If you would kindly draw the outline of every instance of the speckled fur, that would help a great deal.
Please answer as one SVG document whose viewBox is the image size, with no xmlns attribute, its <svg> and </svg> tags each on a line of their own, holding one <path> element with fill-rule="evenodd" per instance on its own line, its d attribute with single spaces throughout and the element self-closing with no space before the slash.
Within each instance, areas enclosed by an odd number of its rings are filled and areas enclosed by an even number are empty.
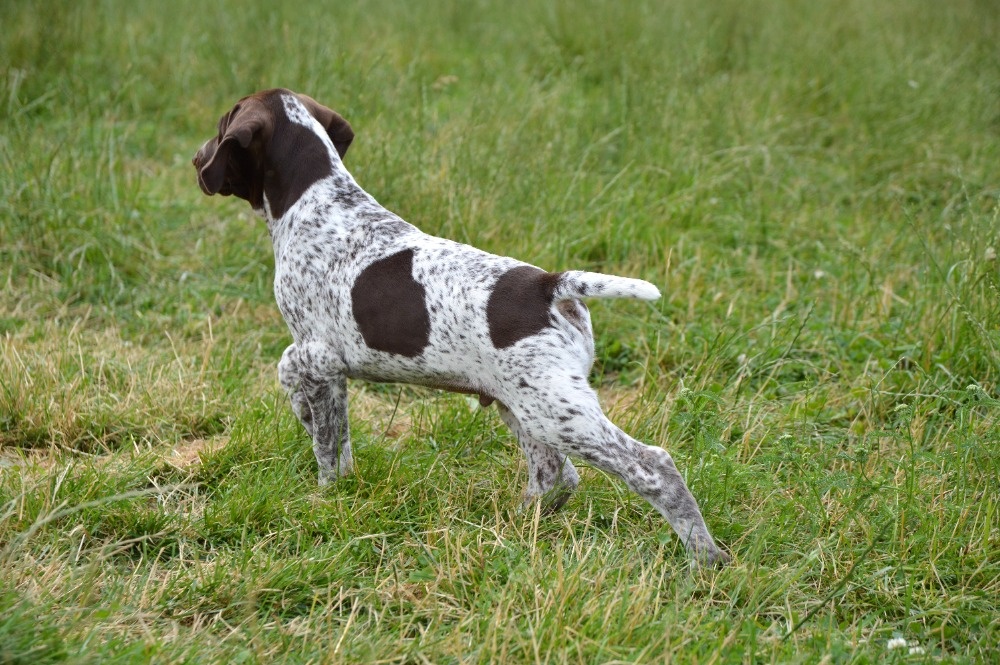
<svg viewBox="0 0 1000 665">
<path fill-rule="evenodd" d="M 536 273 L 552 287 L 544 295 L 551 300 L 540 330 L 499 348 L 490 337 L 487 310 L 496 283 L 514 267 L 531 276 L 524 263 L 423 233 L 380 205 L 350 176 L 325 129 L 298 95 L 284 90 L 259 92 L 256 98 L 271 102 L 273 123 L 296 123 L 308 129 L 326 148 L 326 163 L 316 173 L 332 173 L 318 179 L 276 219 L 265 189 L 261 213 L 266 218 L 275 253 L 275 296 L 295 342 L 284 353 L 278 367 L 280 383 L 289 394 L 293 410 L 313 438 L 321 485 L 350 472 L 352 463 L 347 412 L 346 378 L 419 384 L 479 395 L 485 405 L 496 400 L 502 420 L 515 434 L 527 459 L 528 482 L 524 501 L 545 500 L 551 508 L 561 506 L 580 481 L 571 456 L 622 478 L 629 487 L 650 502 L 666 519 L 699 561 L 716 565 L 729 559 L 712 540 L 694 499 L 666 450 L 633 440 L 607 419 L 586 379 L 595 355 L 589 314 L 580 297 L 626 297 L 655 299 L 660 293 L 646 281 L 575 271 L 558 274 Z M 351 288 L 365 267 L 404 250 L 412 250 L 412 279 L 422 287 L 430 329 L 425 345 L 412 355 L 375 350 L 366 345 L 352 308 Z M 279 155 L 283 146 L 263 145 L 264 163 L 310 167 Z M 221 136 L 206 143 L 193 160 L 199 172 L 225 138 Z"/>
</svg>

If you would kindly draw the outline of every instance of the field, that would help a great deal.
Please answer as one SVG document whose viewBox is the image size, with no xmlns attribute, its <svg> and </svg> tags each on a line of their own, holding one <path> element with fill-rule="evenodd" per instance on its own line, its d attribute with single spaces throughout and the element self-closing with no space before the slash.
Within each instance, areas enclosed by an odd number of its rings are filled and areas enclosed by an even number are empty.
<svg viewBox="0 0 1000 665">
<path fill-rule="evenodd" d="M 1000 645 L 1000 14 L 993 0 L 615 2 L 611 0 L 288 3 L 94 0 L 6 1 L 0 13 L 0 663 L 742 663 L 997 662 Z M 526 463 L 495 411 L 466 396 L 392 385 L 350 384 L 356 474 L 320 490 L 309 440 L 277 385 L 276 362 L 291 340 L 271 295 L 273 256 L 264 223 L 239 199 L 202 196 L 189 160 L 238 97 L 274 85 L 307 93 L 346 116 L 358 135 L 345 161 L 360 184 L 387 207 L 424 230 L 554 270 L 580 268 L 645 278 L 662 287 L 660 302 L 592 302 L 598 357 L 591 379 L 612 419 L 636 437 L 670 450 L 733 565 L 721 571 L 694 569 L 664 519 L 617 479 L 581 465 L 582 486 L 561 511 L 519 510 Z"/>
</svg>

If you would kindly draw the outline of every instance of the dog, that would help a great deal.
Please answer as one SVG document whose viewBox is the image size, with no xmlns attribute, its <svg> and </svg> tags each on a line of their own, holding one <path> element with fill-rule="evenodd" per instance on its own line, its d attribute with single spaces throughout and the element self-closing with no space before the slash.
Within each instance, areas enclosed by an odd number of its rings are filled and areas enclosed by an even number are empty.
<svg viewBox="0 0 1000 665">
<path fill-rule="evenodd" d="M 355 135 L 346 119 L 306 95 L 273 88 L 243 98 L 219 120 L 217 134 L 202 145 L 192 160 L 201 190 L 207 195 L 238 196 L 266 220 L 275 255 L 274 292 L 293 339 L 278 364 L 279 382 L 288 394 L 292 409 L 312 438 L 321 486 L 352 471 L 348 419 L 347 379 L 409 383 L 476 395 L 484 407 L 496 402 L 501 419 L 512 430 L 527 459 L 528 475 L 525 503 L 543 499 L 551 509 L 561 506 L 580 481 L 571 456 L 620 477 L 666 518 L 696 561 L 710 565 L 723 565 L 731 558 L 716 545 L 694 499 L 666 450 L 635 441 L 606 418 L 587 379 L 595 355 L 591 323 L 583 298 L 629 298 L 653 301 L 661 296 L 656 286 L 641 280 L 575 270 L 556 273 L 425 233 L 384 208 L 355 182 L 342 160 Z"/>
</svg>

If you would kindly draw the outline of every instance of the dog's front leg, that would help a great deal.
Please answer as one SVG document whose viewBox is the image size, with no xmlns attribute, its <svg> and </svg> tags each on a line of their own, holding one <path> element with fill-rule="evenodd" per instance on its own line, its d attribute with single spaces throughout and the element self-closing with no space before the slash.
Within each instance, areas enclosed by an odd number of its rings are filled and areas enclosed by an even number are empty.
<svg viewBox="0 0 1000 665">
<path fill-rule="evenodd" d="M 325 485 L 350 473 L 352 468 L 347 402 L 346 378 L 342 375 L 336 378 L 315 384 L 304 383 L 305 395 L 312 412 L 313 432 L 313 448 L 319 470 L 319 485 Z"/>
<path fill-rule="evenodd" d="M 307 344 L 300 347 L 293 344 L 284 353 L 278 367 L 280 382 L 289 396 L 293 410 L 313 439 L 313 448 L 319 470 L 319 485 L 325 485 L 351 472 L 352 464 L 349 430 L 346 378 L 340 367 L 335 353 L 324 345 Z"/>
</svg>

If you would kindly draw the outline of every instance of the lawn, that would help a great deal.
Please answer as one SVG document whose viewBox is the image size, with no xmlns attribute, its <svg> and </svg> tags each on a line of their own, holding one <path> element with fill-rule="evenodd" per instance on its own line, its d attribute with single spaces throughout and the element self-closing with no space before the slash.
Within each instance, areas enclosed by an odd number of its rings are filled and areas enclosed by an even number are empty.
<svg viewBox="0 0 1000 665">
<path fill-rule="evenodd" d="M 744 663 L 997 662 L 1000 632 L 1000 13 L 992 0 L 653 1 L 569 0 L 297 3 L 91 0 L 7 1 L 0 14 L 0 663 Z M 466 396 L 394 385 L 350 384 L 356 474 L 321 490 L 310 444 L 277 384 L 276 363 L 291 340 L 271 295 L 273 257 L 265 226 L 241 200 L 203 197 L 189 160 L 238 97 L 274 85 L 307 93 L 347 117 L 357 136 L 345 163 L 367 192 L 423 230 L 554 270 L 587 269 L 648 279 L 665 293 L 659 302 L 592 302 L 598 359 L 590 378 L 611 418 L 635 437 L 670 450 L 733 565 L 720 571 L 695 569 L 662 517 L 617 479 L 581 465 L 582 485 L 561 511 L 519 510 L 526 463 L 495 411 Z"/>
</svg>

